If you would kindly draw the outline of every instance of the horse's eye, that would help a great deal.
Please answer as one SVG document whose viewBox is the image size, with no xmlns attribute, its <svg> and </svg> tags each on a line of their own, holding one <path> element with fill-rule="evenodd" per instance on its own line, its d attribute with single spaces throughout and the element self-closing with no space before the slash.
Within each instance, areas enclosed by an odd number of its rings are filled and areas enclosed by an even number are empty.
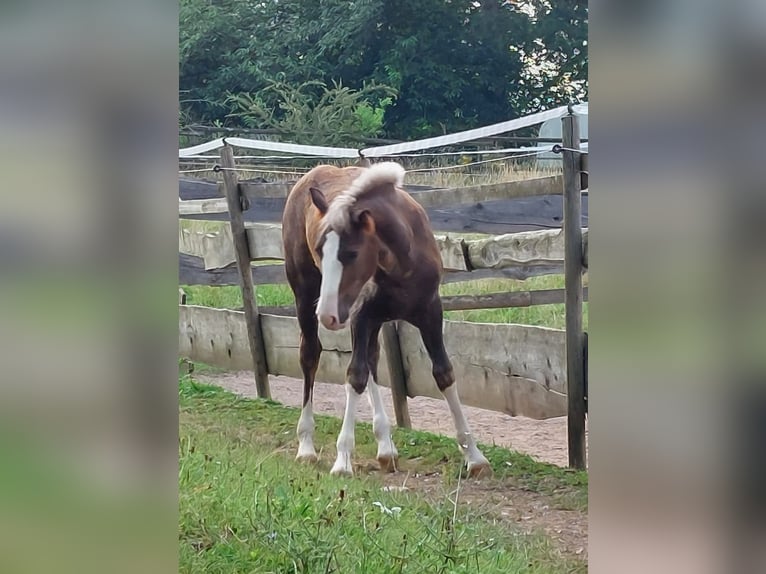
<svg viewBox="0 0 766 574">
<path fill-rule="evenodd" d="M 358 252 L 354 251 L 345 250 L 338 253 L 338 260 L 344 265 L 351 263 L 356 259 Z"/>
</svg>

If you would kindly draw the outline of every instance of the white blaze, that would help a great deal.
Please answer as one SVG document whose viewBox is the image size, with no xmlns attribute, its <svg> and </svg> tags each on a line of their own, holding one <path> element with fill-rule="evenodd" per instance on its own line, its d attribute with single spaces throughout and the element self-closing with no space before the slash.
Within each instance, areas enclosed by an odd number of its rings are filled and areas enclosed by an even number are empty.
<svg viewBox="0 0 766 574">
<path fill-rule="evenodd" d="M 342 265 L 338 259 L 340 236 L 334 231 L 328 231 L 322 250 L 322 259 L 321 266 L 322 278 L 320 290 L 320 295 L 317 307 L 317 315 L 320 319 L 331 316 L 341 320 L 338 316 L 338 299 L 340 283 L 343 269 Z"/>
</svg>

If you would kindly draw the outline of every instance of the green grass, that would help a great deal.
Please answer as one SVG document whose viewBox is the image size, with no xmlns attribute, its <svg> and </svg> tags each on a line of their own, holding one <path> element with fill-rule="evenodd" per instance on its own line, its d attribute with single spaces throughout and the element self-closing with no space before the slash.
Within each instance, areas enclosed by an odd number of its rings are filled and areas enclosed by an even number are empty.
<svg viewBox="0 0 766 574">
<path fill-rule="evenodd" d="M 561 304 L 511 308 L 445 312 L 445 318 L 450 320 L 492 323 L 515 323 L 563 329 L 565 325 L 565 306 Z M 442 295 L 485 294 L 494 292 L 551 289 L 564 288 L 563 276 L 555 275 L 530 278 L 525 281 L 520 281 L 509 279 L 488 279 L 443 285 L 440 291 Z M 188 304 L 230 309 L 242 309 L 241 292 L 239 286 L 210 287 L 206 286 L 183 286 Z M 288 285 L 261 285 L 256 288 L 257 304 L 263 306 L 278 306 L 294 304 L 294 297 Z M 586 331 L 588 327 L 588 302 L 583 305 L 583 326 Z"/>
<path fill-rule="evenodd" d="M 453 505 L 447 494 L 456 488 L 461 456 L 453 440 L 423 432 L 395 429 L 394 438 L 409 469 L 441 470 L 446 482 L 442 494 L 428 496 L 411 492 L 385 492 L 378 474 L 336 479 L 324 467 L 299 465 L 293 461 L 298 410 L 269 401 L 244 399 L 215 387 L 199 384 L 189 377 L 182 377 L 179 387 L 180 416 L 179 457 L 179 555 L 181 572 L 207 572 L 404 573 L 585 572 L 586 563 L 560 556 L 545 536 L 520 532 L 480 506 Z M 501 483 L 549 493 L 558 504 L 583 510 L 587 505 L 587 475 L 536 462 L 529 457 L 495 447 L 483 447 Z M 317 415 L 315 440 L 318 447 L 333 444 L 341 425 L 338 419 Z M 356 459 L 374 459 L 375 445 L 369 423 L 357 425 Z"/>
</svg>

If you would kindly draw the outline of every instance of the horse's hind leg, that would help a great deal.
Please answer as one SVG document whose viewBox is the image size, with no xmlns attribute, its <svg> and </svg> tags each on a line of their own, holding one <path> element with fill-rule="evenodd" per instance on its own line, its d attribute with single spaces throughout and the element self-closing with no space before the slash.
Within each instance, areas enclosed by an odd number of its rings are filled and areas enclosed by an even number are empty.
<svg viewBox="0 0 766 574">
<path fill-rule="evenodd" d="M 393 442 L 390 421 L 384 407 L 377 382 L 377 369 L 380 351 L 378 335 L 381 325 L 377 325 L 370 334 L 368 349 L 368 361 L 371 377 L 368 383 L 369 393 L 368 397 L 373 413 L 373 430 L 378 446 L 376 458 L 383 472 L 395 472 L 398 458 L 398 452 Z"/>
<path fill-rule="evenodd" d="M 317 456 L 313 442 L 314 427 L 313 408 L 313 390 L 315 377 L 322 349 L 318 334 L 318 321 L 314 313 L 313 300 L 306 301 L 296 297 L 297 313 L 301 332 L 300 339 L 300 363 L 304 378 L 304 383 L 302 409 L 297 428 L 297 433 L 299 444 L 297 460 L 305 462 L 317 462 Z"/>
<path fill-rule="evenodd" d="M 446 351 L 443 340 L 442 325 L 442 306 L 438 296 L 419 317 L 416 325 L 420 331 L 423 341 L 432 363 L 432 372 L 438 387 L 445 397 L 452 415 L 457 434 L 457 440 L 465 459 L 469 475 L 475 477 L 491 475 L 492 471 L 488 461 L 477 447 L 475 439 L 471 433 L 458 395 L 453 368 Z"/>
</svg>

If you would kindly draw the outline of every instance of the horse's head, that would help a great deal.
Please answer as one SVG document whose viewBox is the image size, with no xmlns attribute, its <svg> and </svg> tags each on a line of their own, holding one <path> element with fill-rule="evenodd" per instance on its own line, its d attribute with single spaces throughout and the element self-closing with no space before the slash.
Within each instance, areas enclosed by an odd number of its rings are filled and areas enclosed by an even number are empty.
<svg viewBox="0 0 766 574">
<path fill-rule="evenodd" d="M 376 233 L 376 225 L 370 211 L 350 205 L 342 225 L 322 225 L 314 249 L 320 260 L 322 280 L 316 314 L 323 326 L 331 330 L 338 330 L 345 327 L 352 307 L 363 287 L 373 276 L 378 266 L 380 247 L 380 242 Z M 322 215 L 327 215 L 328 204 L 324 194 L 313 186 L 310 190 L 312 201 Z"/>
</svg>

